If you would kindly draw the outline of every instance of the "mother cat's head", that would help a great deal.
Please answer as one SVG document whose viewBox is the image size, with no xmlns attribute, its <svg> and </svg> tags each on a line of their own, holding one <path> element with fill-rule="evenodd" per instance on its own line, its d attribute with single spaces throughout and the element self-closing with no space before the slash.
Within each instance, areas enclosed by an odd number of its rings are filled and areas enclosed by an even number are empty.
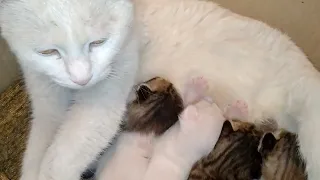
<svg viewBox="0 0 320 180">
<path fill-rule="evenodd" d="M 18 57 L 19 61 L 22 66 L 24 71 L 39 72 L 50 77 L 54 81 L 60 85 L 77 89 L 86 86 L 92 85 L 99 81 L 108 77 L 114 72 L 115 57 L 119 51 L 126 42 L 133 20 L 133 6 L 131 0 L 29 0 L 2 0 L 0 10 L 0 23 L 2 36 L 6 39 L 9 45 Z"/>
</svg>

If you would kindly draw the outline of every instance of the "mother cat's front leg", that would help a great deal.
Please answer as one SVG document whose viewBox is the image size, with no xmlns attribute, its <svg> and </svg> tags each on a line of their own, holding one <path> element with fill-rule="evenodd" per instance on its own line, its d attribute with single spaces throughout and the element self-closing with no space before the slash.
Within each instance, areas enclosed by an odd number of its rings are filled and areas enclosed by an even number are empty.
<svg viewBox="0 0 320 180">
<path fill-rule="evenodd" d="M 65 88 L 58 86 L 47 80 L 48 78 L 34 72 L 30 73 L 24 69 L 25 73 L 24 75 L 25 77 L 26 86 L 30 94 L 31 103 L 32 111 L 31 128 L 27 144 L 26 150 L 24 154 L 21 170 L 21 175 L 20 180 L 36 180 L 38 176 L 41 163 L 47 149 L 47 148 L 51 143 L 53 139 L 57 129 L 63 121 L 65 113 L 63 113 L 67 110 L 70 98 L 70 92 Z"/>
<path fill-rule="evenodd" d="M 66 117 L 66 120 L 58 130 L 53 142 L 46 153 L 42 163 L 39 176 L 39 180 L 79 180 L 81 173 L 107 145 L 108 142 L 110 142 L 117 132 L 125 110 L 127 97 L 133 82 L 132 80 L 126 81 L 124 78 L 121 82 L 116 78 L 113 79 L 108 79 L 95 87 L 94 89 L 89 89 L 75 94 L 75 102 L 71 107 Z"/>
</svg>

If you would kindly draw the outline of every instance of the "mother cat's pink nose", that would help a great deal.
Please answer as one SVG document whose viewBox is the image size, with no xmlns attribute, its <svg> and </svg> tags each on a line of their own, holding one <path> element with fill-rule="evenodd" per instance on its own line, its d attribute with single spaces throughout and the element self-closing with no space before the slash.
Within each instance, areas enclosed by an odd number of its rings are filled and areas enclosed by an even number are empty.
<svg viewBox="0 0 320 180">
<path fill-rule="evenodd" d="M 67 63 L 67 68 L 69 75 L 70 80 L 79 85 L 84 86 L 92 79 L 91 64 L 91 63 L 88 58 L 87 60 L 85 57 L 81 57 L 81 58 L 70 59 Z"/>
<path fill-rule="evenodd" d="M 92 78 L 92 74 L 91 76 L 89 76 L 85 78 L 80 78 L 82 79 L 78 78 L 77 78 L 73 76 L 70 77 L 70 80 L 79 85 L 83 86 L 87 84 Z"/>
</svg>

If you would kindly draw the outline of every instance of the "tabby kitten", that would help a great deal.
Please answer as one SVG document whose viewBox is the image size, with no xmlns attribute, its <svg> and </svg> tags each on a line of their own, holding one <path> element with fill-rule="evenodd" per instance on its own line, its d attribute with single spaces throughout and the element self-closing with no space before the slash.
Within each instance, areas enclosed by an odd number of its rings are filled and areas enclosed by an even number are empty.
<svg viewBox="0 0 320 180">
<path fill-rule="evenodd" d="M 295 134 L 285 130 L 281 130 L 276 133 L 266 133 L 262 138 L 259 150 L 261 153 L 263 158 L 262 171 L 262 179 L 267 180 L 304 180 L 308 179 L 306 171 L 306 164 L 300 153 L 300 148 L 299 146 L 297 134 Z"/>
<path fill-rule="evenodd" d="M 96 179 L 127 180 L 141 180 L 143 177 L 148 166 L 150 157 L 152 153 L 153 147 L 152 141 L 158 136 L 162 134 L 174 124 L 178 121 L 180 113 L 183 111 L 184 105 L 182 98 L 173 85 L 173 84 L 162 78 L 156 77 L 138 85 L 136 89 L 136 98 L 128 104 L 126 115 L 127 120 L 121 125 L 122 132 L 121 132 L 114 145 L 110 147 L 102 157 L 98 166 L 96 174 Z"/>
<path fill-rule="evenodd" d="M 257 179 L 261 177 L 261 169 L 262 159 L 261 155 L 258 151 L 259 142 L 263 134 L 253 123 L 244 122 L 237 120 L 226 120 L 223 126 L 219 139 L 214 148 L 208 156 L 204 157 L 197 162 L 193 167 L 189 175 L 188 180 L 242 180 Z"/>
<path fill-rule="evenodd" d="M 136 99 L 128 104 L 126 116 L 129 120 L 122 124 L 122 129 L 131 132 L 138 132 L 147 134 L 152 133 L 156 135 L 160 135 L 178 121 L 178 115 L 183 111 L 184 106 L 182 98 L 175 88 L 172 83 L 164 79 L 159 77 L 155 77 L 141 84 L 137 87 L 136 94 Z"/>
</svg>

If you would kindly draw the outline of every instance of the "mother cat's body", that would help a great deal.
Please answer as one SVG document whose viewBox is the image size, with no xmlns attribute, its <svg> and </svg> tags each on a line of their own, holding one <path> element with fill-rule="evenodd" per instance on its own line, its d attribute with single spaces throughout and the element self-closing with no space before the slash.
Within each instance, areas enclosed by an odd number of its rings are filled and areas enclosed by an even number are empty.
<svg viewBox="0 0 320 180">
<path fill-rule="evenodd" d="M 316 141 L 320 136 L 320 124 L 319 120 L 320 116 L 320 81 L 319 74 L 298 47 L 290 41 L 288 37 L 260 22 L 243 17 L 221 8 L 212 2 L 205 1 L 183 0 L 135 0 L 136 6 L 137 19 L 143 22 L 144 26 L 146 47 L 140 72 L 139 81 L 143 81 L 156 75 L 165 77 L 175 84 L 178 90 L 183 91 L 181 82 L 184 82 L 190 73 L 201 72 L 210 82 L 211 95 L 221 108 L 237 99 L 245 99 L 249 105 L 250 119 L 252 121 L 270 118 L 277 119 L 280 126 L 298 133 L 303 155 L 307 160 L 310 180 L 320 179 L 320 147 Z"/>
<path fill-rule="evenodd" d="M 319 74 L 308 61 L 304 54 L 286 37 L 280 33 L 259 22 L 242 17 L 220 8 L 211 2 L 194 0 L 51 0 L 44 1 L 35 0 L 0 0 L 0 6 L 5 5 L 0 10 L 0 20 L 2 33 L 18 56 L 27 81 L 27 85 L 34 105 L 34 121 L 22 173 L 23 180 L 46 180 L 50 178 L 54 180 L 73 180 L 78 178 L 91 159 L 101 151 L 116 132 L 124 109 L 125 100 L 133 81 L 137 58 L 135 42 L 131 34 L 132 2 L 136 9 L 136 23 L 141 24 L 145 37 L 141 70 L 137 80 L 141 82 L 160 75 L 172 82 L 179 91 L 183 91 L 181 83 L 187 79 L 189 73 L 200 71 L 210 83 L 211 95 L 221 107 L 237 99 L 247 100 L 251 120 L 271 117 L 279 120 L 279 125 L 299 133 L 302 150 L 309 166 L 309 180 L 320 179 L 320 147 L 316 140 L 320 135 L 318 118 L 320 114 L 317 110 L 320 105 L 320 83 Z M 70 109 L 68 98 L 77 100 Z M 91 87 L 84 90 L 81 88 L 88 83 Z M 70 91 L 65 86 L 82 90 Z M 59 54 L 57 47 L 65 50 Z M 52 145 L 48 144 L 47 140 L 53 140 Z M 53 103 L 58 109 L 51 109 Z"/>
</svg>

